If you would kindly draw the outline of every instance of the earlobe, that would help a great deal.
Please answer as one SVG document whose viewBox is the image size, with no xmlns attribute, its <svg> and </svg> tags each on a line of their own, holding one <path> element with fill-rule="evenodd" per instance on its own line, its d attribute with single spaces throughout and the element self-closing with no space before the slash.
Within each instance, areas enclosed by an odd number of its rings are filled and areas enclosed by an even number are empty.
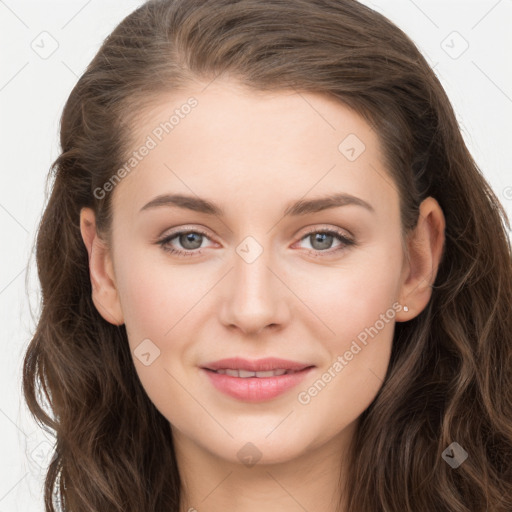
<svg viewBox="0 0 512 512">
<path fill-rule="evenodd" d="M 89 263 L 89 268 L 92 290 L 92 299 L 96 308 L 103 318 L 110 323 L 116 325 L 122 325 L 124 321 L 113 269 L 111 254 L 107 245 L 97 234 L 94 211 L 91 208 L 83 207 L 80 213 L 80 228 L 83 240 L 88 253 Z"/>
<path fill-rule="evenodd" d="M 441 208 L 436 200 L 432 197 L 428 197 L 421 203 L 419 217 L 416 227 L 407 240 L 408 253 L 404 268 L 403 280 L 400 292 L 400 303 L 408 305 L 408 311 L 402 311 L 397 317 L 397 321 L 407 321 L 418 315 L 427 305 L 431 297 L 433 287 L 441 260 L 444 248 L 445 236 L 445 219 Z"/>
</svg>

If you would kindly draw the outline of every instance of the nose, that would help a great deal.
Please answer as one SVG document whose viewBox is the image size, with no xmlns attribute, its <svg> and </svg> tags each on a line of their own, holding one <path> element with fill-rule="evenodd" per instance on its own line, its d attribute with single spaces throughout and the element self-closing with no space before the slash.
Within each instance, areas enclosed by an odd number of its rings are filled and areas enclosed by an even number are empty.
<svg viewBox="0 0 512 512">
<path fill-rule="evenodd" d="M 229 329 L 239 329 L 244 335 L 253 335 L 258 334 L 265 329 L 280 329 L 288 322 L 290 314 L 289 300 L 292 295 L 283 282 L 284 281 L 268 256 L 268 251 L 264 250 L 254 261 L 246 260 L 235 252 L 233 260 L 233 268 L 226 277 L 224 298 L 220 308 L 220 320 Z"/>
</svg>

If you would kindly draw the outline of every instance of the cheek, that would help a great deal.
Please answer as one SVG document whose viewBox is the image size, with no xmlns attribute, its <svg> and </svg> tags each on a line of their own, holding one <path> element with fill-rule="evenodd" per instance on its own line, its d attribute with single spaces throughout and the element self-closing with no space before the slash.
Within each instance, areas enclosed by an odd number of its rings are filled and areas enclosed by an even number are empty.
<svg viewBox="0 0 512 512">
<path fill-rule="evenodd" d="M 329 269 L 331 277 L 322 287 L 308 279 L 308 305 L 321 319 L 330 332 L 323 328 L 322 332 L 327 333 L 322 342 L 328 355 L 325 365 L 311 381 L 304 384 L 298 392 L 297 400 L 308 419 L 314 423 L 328 425 L 329 432 L 333 433 L 357 418 L 372 402 L 383 383 L 388 368 L 391 351 L 396 313 L 399 308 L 397 302 L 401 265 L 398 241 L 396 246 L 382 244 L 367 251 L 362 251 L 344 267 L 337 270 L 337 277 L 333 278 L 333 271 Z"/>
<path fill-rule="evenodd" d="M 155 258 L 141 251 L 121 260 L 119 264 L 119 272 L 116 273 L 119 296 L 127 330 L 132 336 L 131 343 L 135 343 L 140 338 L 154 337 L 161 340 L 167 338 L 166 334 L 181 320 L 206 291 L 206 286 L 197 285 L 197 274 L 186 270 L 186 266 L 166 265 L 162 257 Z"/>
<path fill-rule="evenodd" d="M 328 355 L 325 364 L 310 381 L 306 382 L 297 390 L 296 401 L 301 424 L 306 425 L 311 432 L 321 432 L 315 442 L 320 444 L 343 430 L 360 416 L 372 403 L 383 384 L 388 367 L 391 353 L 396 310 L 392 307 L 393 302 L 388 293 L 375 293 L 367 292 L 364 299 L 359 302 L 344 295 L 338 302 L 339 307 L 337 316 L 333 316 L 326 321 L 335 334 L 324 339 L 324 346 Z"/>
<path fill-rule="evenodd" d="M 400 287 L 401 271 L 401 248 L 399 240 L 392 243 L 381 240 L 370 245 L 352 252 L 336 267 L 320 267 L 311 271 L 302 279 L 293 279 L 293 287 L 300 290 L 298 295 L 306 298 L 305 302 L 317 318 L 321 319 L 330 332 L 331 347 L 341 348 L 346 341 L 355 337 L 365 328 L 369 327 L 379 320 L 381 314 L 385 314 L 397 299 Z"/>
<path fill-rule="evenodd" d="M 208 291 L 210 280 L 198 281 L 197 271 L 191 266 L 171 265 L 165 261 L 165 256 L 155 256 L 154 251 L 132 251 L 129 256 L 121 258 L 116 269 L 116 280 L 129 343 L 136 370 L 143 385 L 151 399 L 158 406 L 160 392 L 165 393 L 175 390 L 175 383 L 170 374 L 181 373 L 181 368 L 185 363 L 188 347 L 195 341 L 191 333 L 197 332 L 197 319 L 194 314 L 200 311 L 201 301 Z M 143 358 L 141 354 L 151 354 Z"/>
<path fill-rule="evenodd" d="M 190 275 L 181 271 L 179 267 L 143 263 L 141 258 L 132 255 L 122 261 L 116 276 L 129 344 L 135 368 L 141 384 L 152 403 L 167 419 L 179 422 L 181 417 L 190 407 L 190 398 L 179 383 L 187 381 L 182 371 L 183 359 L 191 333 L 197 324 L 194 320 L 193 312 L 188 313 L 206 291 L 196 287 L 186 286 L 190 282 Z"/>
<path fill-rule="evenodd" d="M 369 271 L 360 274 L 354 271 L 348 276 L 322 290 L 322 292 L 310 293 L 308 300 L 308 305 L 322 321 L 322 344 L 328 355 L 327 367 L 333 365 L 340 355 L 343 359 L 343 370 L 330 372 L 342 376 L 331 380 L 349 388 L 355 393 L 371 389 L 376 392 L 379 386 L 367 386 L 367 380 L 373 371 L 376 377 L 370 377 L 377 385 L 386 373 L 391 349 L 396 313 L 398 307 L 396 297 L 396 281 L 389 273 L 384 280 L 381 275 L 379 279 Z M 317 337 L 321 330 L 317 330 Z"/>
</svg>

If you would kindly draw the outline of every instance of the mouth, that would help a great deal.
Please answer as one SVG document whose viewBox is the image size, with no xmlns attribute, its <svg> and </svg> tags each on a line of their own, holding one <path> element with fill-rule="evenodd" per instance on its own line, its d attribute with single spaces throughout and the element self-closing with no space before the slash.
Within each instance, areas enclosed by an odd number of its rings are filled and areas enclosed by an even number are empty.
<svg viewBox="0 0 512 512">
<path fill-rule="evenodd" d="M 257 360 L 248 360 L 240 358 L 231 358 L 205 364 L 201 368 L 209 378 L 210 383 L 219 391 L 233 398 L 247 402 L 263 402 L 274 398 L 297 386 L 316 366 L 277 358 L 269 358 Z"/>
<path fill-rule="evenodd" d="M 204 369 L 219 372 L 237 371 L 238 375 L 232 374 L 232 376 L 243 377 L 262 377 L 275 376 L 266 372 L 280 372 L 277 375 L 299 371 L 303 370 L 314 365 L 274 357 L 270 357 L 256 360 L 251 360 L 238 357 L 233 357 L 207 363 L 201 367 Z"/>
<path fill-rule="evenodd" d="M 204 368 L 205 370 L 219 374 L 223 375 L 227 375 L 232 377 L 245 378 L 249 378 L 254 377 L 259 378 L 278 377 L 278 376 L 296 373 L 303 370 L 278 369 L 265 371 L 251 371 L 240 369 L 234 369 L 228 368 L 215 370 L 207 368 Z M 310 368 L 311 367 L 306 367 L 303 369 Z"/>
</svg>

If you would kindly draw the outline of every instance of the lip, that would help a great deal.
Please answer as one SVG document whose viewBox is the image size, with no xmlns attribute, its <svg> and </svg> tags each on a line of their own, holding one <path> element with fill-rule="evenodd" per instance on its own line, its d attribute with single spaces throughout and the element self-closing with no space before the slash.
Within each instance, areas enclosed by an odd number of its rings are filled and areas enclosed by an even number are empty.
<svg viewBox="0 0 512 512">
<path fill-rule="evenodd" d="M 247 402 L 261 402 L 270 400 L 284 393 L 297 385 L 313 370 L 314 366 L 297 362 L 276 358 L 267 358 L 252 361 L 240 358 L 229 358 L 206 364 L 201 369 L 207 376 L 216 389 L 233 398 Z M 238 377 L 216 373 L 220 369 L 237 369 L 251 371 L 266 371 L 280 369 L 286 369 L 293 372 L 277 376 L 265 377 Z"/>
<path fill-rule="evenodd" d="M 228 358 L 204 364 L 202 368 L 211 370 L 228 369 L 241 369 L 249 371 L 267 371 L 279 369 L 298 371 L 302 370 L 313 365 L 273 357 L 254 360 L 249 360 L 242 358 L 236 357 L 234 358 Z"/>
</svg>

